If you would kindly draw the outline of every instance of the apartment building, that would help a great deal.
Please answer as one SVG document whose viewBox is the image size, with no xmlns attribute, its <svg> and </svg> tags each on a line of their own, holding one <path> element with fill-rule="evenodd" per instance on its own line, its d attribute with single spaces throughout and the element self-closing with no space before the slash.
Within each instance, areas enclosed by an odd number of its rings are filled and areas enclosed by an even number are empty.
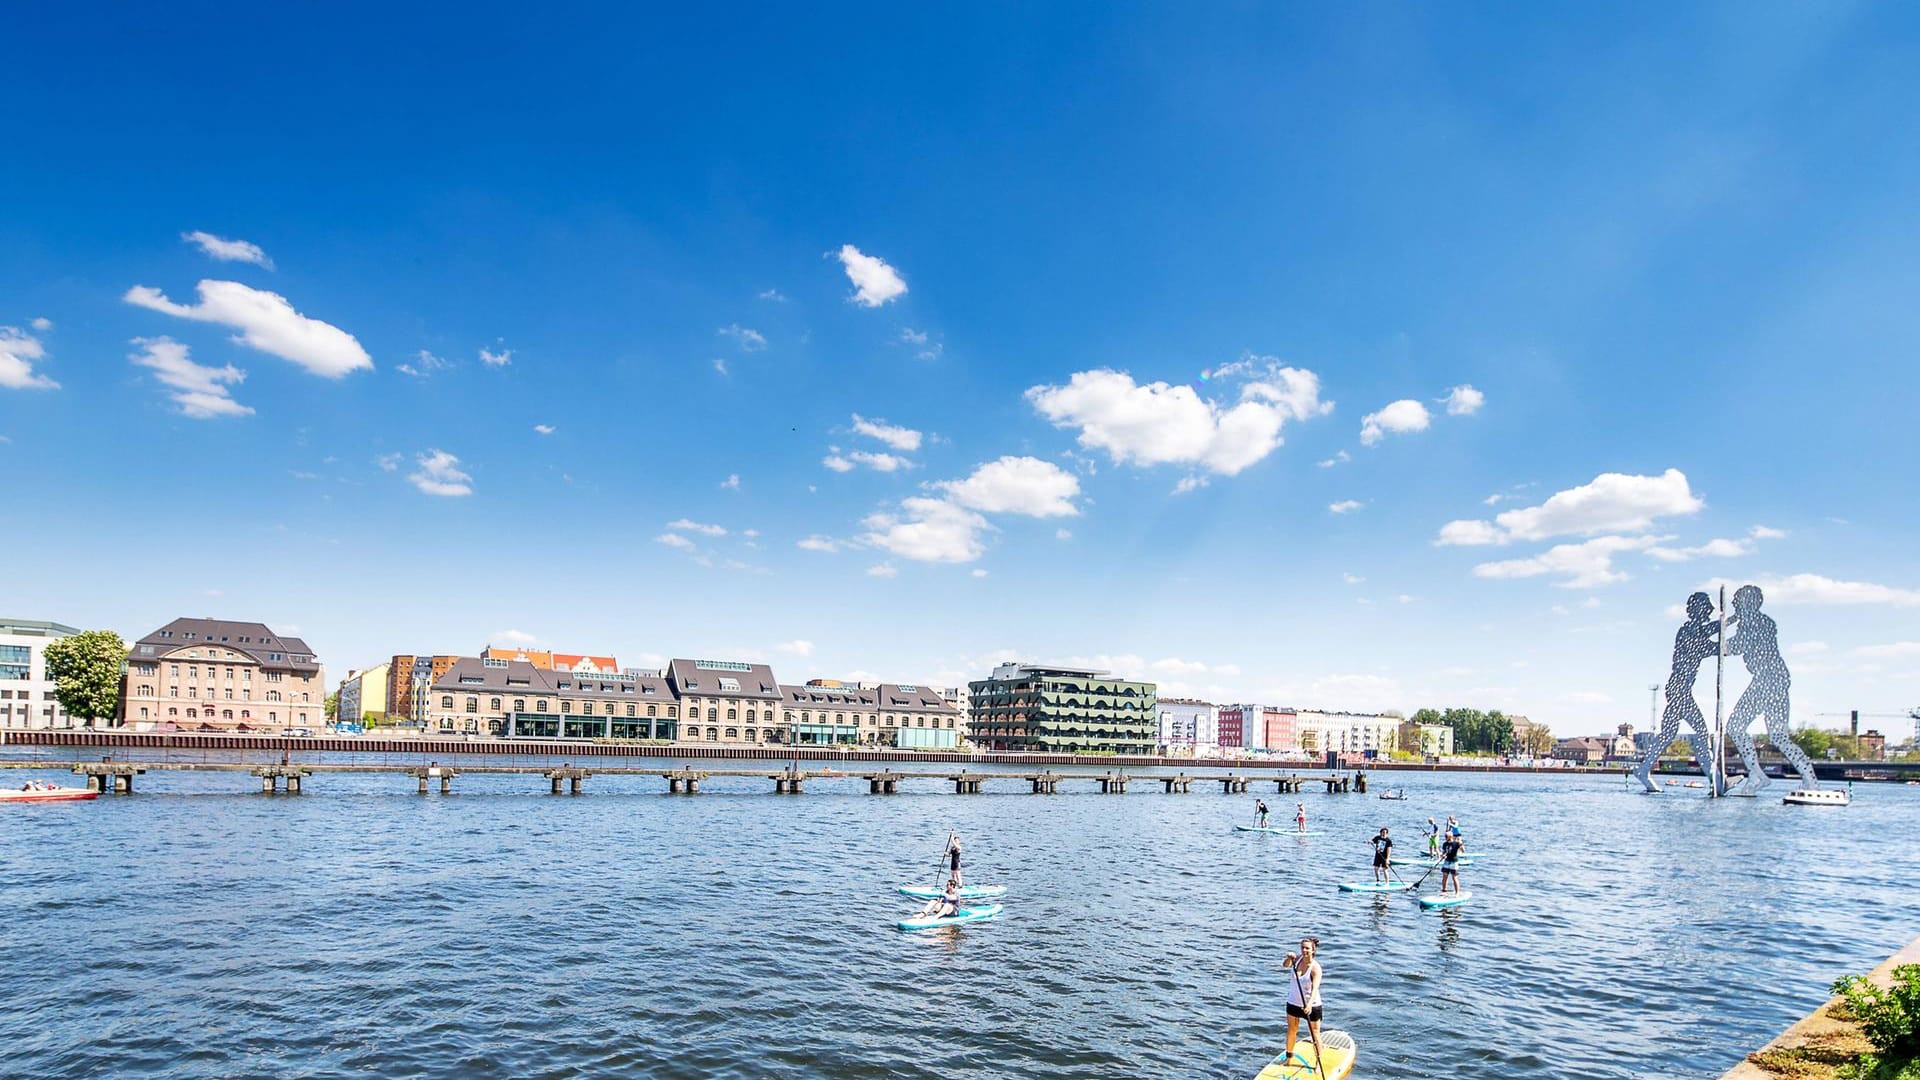
<svg viewBox="0 0 1920 1080">
<path fill-rule="evenodd" d="M 65 728 L 75 726 L 76 722 L 65 714 L 56 697 L 56 682 L 46 676 L 44 649 L 50 642 L 81 633 L 79 629 L 55 622 L 20 619 L 0 618 L 0 728 Z"/>
<path fill-rule="evenodd" d="M 138 640 L 130 652 L 121 703 L 121 722 L 139 729 L 218 731 L 320 727 L 324 722 L 325 679 L 321 663 L 302 639 L 280 635 L 262 623 L 181 617 Z"/>
<path fill-rule="evenodd" d="M 1158 713 L 1156 684 L 1111 678 L 1107 671 L 1051 665 L 1010 662 L 997 666 L 989 679 L 970 682 L 969 736 L 975 745 L 992 749 L 1072 752 L 1094 750 L 1133 754 L 1151 753 L 1155 744 Z"/>
</svg>

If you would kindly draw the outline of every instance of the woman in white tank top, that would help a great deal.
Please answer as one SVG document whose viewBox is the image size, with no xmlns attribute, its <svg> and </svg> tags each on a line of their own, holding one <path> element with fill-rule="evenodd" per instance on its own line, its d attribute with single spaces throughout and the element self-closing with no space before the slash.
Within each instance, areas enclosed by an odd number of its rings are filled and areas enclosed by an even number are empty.
<svg viewBox="0 0 1920 1080">
<path fill-rule="evenodd" d="M 1286 1060 L 1293 1060 L 1299 1021 L 1304 1019 L 1308 1022 L 1310 1039 L 1318 1046 L 1322 1011 L 1320 992 L 1322 970 L 1316 958 L 1318 938 L 1302 938 L 1299 954 L 1288 954 L 1284 961 L 1288 974 Z"/>
</svg>

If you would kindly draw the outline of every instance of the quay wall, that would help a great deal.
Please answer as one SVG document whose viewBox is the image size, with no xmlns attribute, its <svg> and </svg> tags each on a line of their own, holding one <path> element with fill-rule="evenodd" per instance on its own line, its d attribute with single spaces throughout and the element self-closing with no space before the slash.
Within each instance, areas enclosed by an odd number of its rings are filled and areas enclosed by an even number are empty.
<svg viewBox="0 0 1920 1080">
<path fill-rule="evenodd" d="M 1836 997 L 1830 999 L 1723 1075 L 1721 1080 L 1780 1080 L 1784 1077 L 1831 1075 L 1831 1071 L 1809 1073 L 1792 1065 L 1784 1072 L 1768 1067 L 1769 1062 L 1794 1062 L 1796 1051 L 1864 1050 L 1869 1048 L 1854 1025 L 1834 1018 L 1830 1013 L 1841 1000 Z M 1883 988 L 1891 987 L 1894 968 L 1907 964 L 1920 964 L 1920 938 L 1916 938 L 1869 973 L 1868 980 Z"/>
</svg>

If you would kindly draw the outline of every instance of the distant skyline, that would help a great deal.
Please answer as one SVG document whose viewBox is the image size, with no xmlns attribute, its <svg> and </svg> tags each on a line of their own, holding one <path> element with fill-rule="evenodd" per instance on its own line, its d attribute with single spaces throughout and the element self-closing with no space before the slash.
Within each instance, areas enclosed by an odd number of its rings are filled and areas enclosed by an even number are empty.
<svg viewBox="0 0 1920 1080">
<path fill-rule="evenodd" d="M 180 615 L 260 621 L 311 643 L 333 679 L 391 656 L 533 644 L 654 667 L 673 655 L 768 661 L 789 682 L 817 676 L 954 686 L 1010 659 L 1094 665 L 1208 700 L 1351 709 L 1503 708 L 1576 735 L 1647 722 L 1689 591 L 1760 583 L 1792 667 L 1795 723 L 1842 727 L 1847 709 L 1898 739 L 1920 697 L 1920 523 L 1914 409 L 1920 398 L 1920 150 L 1906 134 L 1920 82 L 1920 11 L 1893 5 L 1463 9 L 980 7 L 965 11 L 857 9 L 490 14 L 371 9 L 123 12 L 109 31 L 85 11 L 20 12 L 7 94 L 15 165 L 0 172 L 0 472 L 11 480 L 2 614 L 142 635 Z"/>
</svg>

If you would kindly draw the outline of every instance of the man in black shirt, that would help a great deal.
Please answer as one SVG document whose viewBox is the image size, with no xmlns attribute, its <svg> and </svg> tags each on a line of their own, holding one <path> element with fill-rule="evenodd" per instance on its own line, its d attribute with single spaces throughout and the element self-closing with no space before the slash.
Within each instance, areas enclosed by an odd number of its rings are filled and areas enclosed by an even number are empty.
<svg viewBox="0 0 1920 1080">
<path fill-rule="evenodd" d="M 1392 844 L 1388 828 L 1382 827 L 1378 834 L 1370 841 L 1374 849 L 1373 864 L 1374 878 L 1377 883 L 1386 883 L 1390 869 L 1390 859 Z"/>
<path fill-rule="evenodd" d="M 1458 833 L 1450 833 L 1441 846 L 1441 880 L 1440 891 L 1444 893 L 1449 891 L 1460 892 L 1457 872 L 1457 861 L 1463 848 L 1463 842 Z"/>
</svg>

